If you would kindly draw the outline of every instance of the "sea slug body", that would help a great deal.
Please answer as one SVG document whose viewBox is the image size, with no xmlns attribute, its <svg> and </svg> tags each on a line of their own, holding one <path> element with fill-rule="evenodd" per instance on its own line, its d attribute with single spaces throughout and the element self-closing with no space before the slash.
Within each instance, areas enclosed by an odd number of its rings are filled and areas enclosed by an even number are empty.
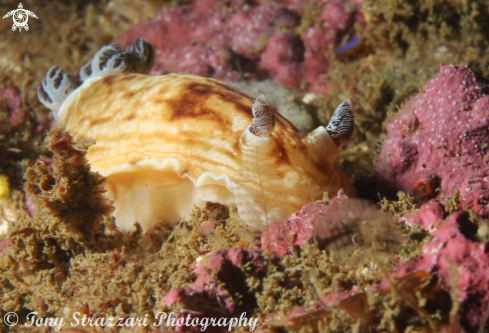
<svg viewBox="0 0 489 333">
<path fill-rule="evenodd" d="M 195 206 L 203 207 L 208 201 L 237 207 L 239 216 L 252 228 L 261 230 L 274 220 L 286 217 L 310 201 L 321 199 L 326 191 L 333 197 L 341 188 L 346 195 L 354 196 L 356 192 L 345 176 L 334 164 L 335 159 L 353 132 L 353 113 L 348 99 L 337 108 L 327 128 L 322 126 L 309 133 L 301 133 L 286 119 L 276 112 L 263 95 L 254 98 L 222 81 L 190 75 L 171 74 L 159 76 L 147 75 L 154 59 L 154 51 L 151 45 L 139 39 L 124 51 L 114 44 L 101 48 L 91 61 L 82 67 L 78 79 L 54 66 L 49 70 L 37 91 L 41 102 L 53 111 L 55 117 L 78 139 L 93 138 L 97 143 L 89 148 L 87 156 L 93 170 L 107 177 L 106 187 L 108 198 L 114 201 L 116 225 L 123 230 L 131 230 L 137 221 L 145 230 L 159 223 L 175 223 L 189 215 Z"/>
</svg>

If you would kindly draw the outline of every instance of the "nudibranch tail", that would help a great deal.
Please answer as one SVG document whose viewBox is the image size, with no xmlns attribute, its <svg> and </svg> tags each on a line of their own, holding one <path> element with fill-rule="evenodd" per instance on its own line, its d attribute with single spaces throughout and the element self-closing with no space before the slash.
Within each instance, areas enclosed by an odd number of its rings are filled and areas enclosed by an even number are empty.
<svg viewBox="0 0 489 333">
<path fill-rule="evenodd" d="M 344 145 L 350 140 L 354 132 L 354 116 L 350 99 L 347 99 L 338 106 L 333 115 L 326 129 L 335 143 L 337 147 L 341 148 Z"/>
<path fill-rule="evenodd" d="M 39 86 L 37 91 L 38 99 L 47 107 L 52 110 L 55 117 L 57 120 L 57 114 L 62 104 L 71 92 L 75 90 L 81 83 L 72 75 L 65 72 L 58 67 L 51 67 Z"/>
<path fill-rule="evenodd" d="M 252 108 L 253 120 L 253 124 L 249 127 L 250 132 L 256 136 L 263 138 L 268 138 L 271 134 L 273 130 L 275 125 L 275 121 L 274 112 L 272 108 L 265 98 L 263 93 L 256 98 Z"/>
</svg>

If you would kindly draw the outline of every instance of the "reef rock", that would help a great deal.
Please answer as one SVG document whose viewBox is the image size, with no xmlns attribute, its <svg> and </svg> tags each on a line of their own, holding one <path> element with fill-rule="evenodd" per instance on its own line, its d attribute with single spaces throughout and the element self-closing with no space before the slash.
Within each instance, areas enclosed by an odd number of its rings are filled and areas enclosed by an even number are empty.
<svg viewBox="0 0 489 333">
<path fill-rule="evenodd" d="M 246 273 L 257 276 L 266 272 L 267 264 L 259 251 L 241 248 L 219 250 L 208 254 L 196 265 L 195 273 L 198 277 L 192 286 L 172 289 L 169 293 L 162 297 L 161 302 L 169 306 L 175 306 L 179 309 L 178 318 L 183 317 L 198 318 L 211 317 L 220 318 L 249 311 L 256 305 L 256 299 L 246 283 Z M 177 331 L 186 331 L 196 329 L 191 327 L 180 326 L 176 327 Z M 218 328 L 216 331 L 221 332 Z"/>
<path fill-rule="evenodd" d="M 376 173 L 402 190 L 423 198 L 429 199 L 442 195 L 451 197 L 456 189 L 460 192 L 461 204 L 467 208 L 473 208 L 475 213 L 482 216 L 489 214 L 489 168 L 488 164 L 489 112 L 489 86 L 470 69 L 464 66 L 440 65 L 440 73 L 426 84 L 422 92 L 403 106 L 393 121 L 387 125 L 388 137 L 384 143 L 376 169 Z"/>
<path fill-rule="evenodd" d="M 316 240 L 321 247 L 331 250 L 332 256 L 341 257 L 351 257 L 351 253 L 346 256 L 346 252 L 352 252 L 359 247 L 387 253 L 395 250 L 389 246 L 397 247 L 403 240 L 396 226 L 396 222 L 392 215 L 381 211 L 377 206 L 367 201 L 356 199 L 350 199 L 344 195 L 340 195 L 326 202 L 316 202 L 308 204 L 288 218 L 274 222 L 261 235 L 262 250 L 269 249 L 280 256 L 290 253 L 292 248 L 296 246 L 302 247 L 305 243 L 309 244 Z M 359 257 L 354 260 L 357 266 L 364 258 Z M 386 243 L 391 244 L 386 247 Z"/>
<path fill-rule="evenodd" d="M 17 88 L 7 88 L 2 92 L 2 97 L 7 108 L 10 112 L 8 119 L 5 119 L 7 123 L 13 124 L 17 123 L 17 120 L 23 116 L 22 113 L 23 111 L 22 106 L 22 102 L 20 92 Z"/>
<path fill-rule="evenodd" d="M 401 266 L 391 273 L 398 276 L 403 276 L 412 272 L 422 270 L 430 272 L 440 278 L 444 287 L 451 290 L 451 294 L 455 296 L 458 303 L 458 308 L 461 315 L 460 322 L 465 329 L 470 332 L 475 331 L 482 324 L 487 312 L 489 301 L 488 284 L 489 286 L 489 267 L 488 242 L 481 243 L 476 241 L 475 232 L 477 228 L 469 219 L 469 214 L 462 211 L 457 211 L 448 216 L 432 234 L 432 239 L 424 245 L 421 257 L 413 260 Z M 421 214 L 424 226 L 427 220 L 431 220 L 430 214 L 426 214 L 431 208 L 422 209 L 425 214 Z M 382 284 L 386 286 L 386 281 Z"/>
<path fill-rule="evenodd" d="M 436 227 L 436 223 L 442 222 L 445 216 L 444 206 L 439 201 L 435 199 L 431 199 L 429 202 L 425 203 L 414 213 L 410 211 L 404 214 L 402 220 L 406 222 L 411 226 L 418 225 L 427 230 L 434 230 Z"/>
<path fill-rule="evenodd" d="M 263 232 L 261 238 L 262 250 L 269 249 L 280 256 L 284 256 L 290 252 L 293 246 L 303 246 L 304 242 L 308 243 L 312 242 L 315 236 L 315 230 L 316 226 L 323 217 L 328 214 L 331 209 L 330 205 L 324 202 L 317 203 L 309 203 L 300 210 L 294 213 L 288 218 L 273 222 L 268 229 Z M 349 199 L 343 195 L 337 198 L 333 198 L 330 203 Z"/>
<path fill-rule="evenodd" d="M 331 45 L 338 46 L 345 35 L 352 35 L 354 31 L 353 26 L 355 22 L 363 22 L 363 15 L 357 10 L 362 4 L 358 1 L 315 1 L 313 8 L 322 11 L 315 23 L 310 16 L 311 6 L 303 4 L 299 1 L 270 2 L 266 1 L 231 1 L 225 4 L 214 0 L 192 1 L 188 4 L 171 7 L 163 12 L 153 21 L 140 24 L 121 35 L 116 42 L 124 47 L 128 46 L 139 36 L 153 44 L 157 49 L 155 70 L 160 73 L 183 73 L 215 78 L 226 81 L 236 81 L 242 77 L 261 80 L 269 78 L 291 89 L 303 89 L 311 91 L 327 92 L 327 82 L 319 77 L 327 71 L 329 64 L 325 55 Z"/>
</svg>

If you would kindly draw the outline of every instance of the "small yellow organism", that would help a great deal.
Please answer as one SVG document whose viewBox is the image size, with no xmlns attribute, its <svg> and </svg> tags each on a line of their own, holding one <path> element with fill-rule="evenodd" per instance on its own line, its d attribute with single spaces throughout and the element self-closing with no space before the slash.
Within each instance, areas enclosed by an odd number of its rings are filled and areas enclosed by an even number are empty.
<svg viewBox="0 0 489 333">
<path fill-rule="evenodd" d="M 0 175 L 0 201 L 6 200 L 10 198 L 10 189 L 8 179 L 5 175 Z"/>
<path fill-rule="evenodd" d="M 49 70 L 38 90 L 38 96 L 41 102 L 52 110 L 56 119 L 64 124 L 67 130 L 75 135 L 76 139 L 93 138 L 97 143 L 89 148 L 87 156 L 93 170 L 107 177 L 106 187 L 108 198 L 114 201 L 116 223 L 119 228 L 129 231 L 137 221 L 146 229 L 158 223 L 175 223 L 189 215 L 195 205 L 203 207 L 207 201 L 236 207 L 241 218 L 252 228 L 260 230 L 273 221 L 287 216 L 312 200 L 320 200 L 326 190 L 332 197 L 341 189 L 348 195 L 354 196 L 356 192 L 345 176 L 333 163 L 353 132 L 353 114 L 350 101 L 346 100 L 337 108 L 327 128 L 322 126 L 309 133 L 302 133 L 270 106 L 263 95 L 254 98 L 222 81 L 195 76 L 172 74 L 157 76 L 146 75 L 152 65 L 155 50 L 147 43 L 140 39 L 124 51 L 116 45 L 105 46 L 97 52 L 92 60 L 80 69 L 79 80 L 55 67 Z"/>
<path fill-rule="evenodd" d="M 8 223 L 9 219 L 16 218 L 16 215 L 10 205 L 11 201 L 11 196 L 10 198 L 11 193 L 9 184 L 8 177 L 4 175 L 0 175 L 0 236 L 7 234 L 8 227 Z"/>
</svg>

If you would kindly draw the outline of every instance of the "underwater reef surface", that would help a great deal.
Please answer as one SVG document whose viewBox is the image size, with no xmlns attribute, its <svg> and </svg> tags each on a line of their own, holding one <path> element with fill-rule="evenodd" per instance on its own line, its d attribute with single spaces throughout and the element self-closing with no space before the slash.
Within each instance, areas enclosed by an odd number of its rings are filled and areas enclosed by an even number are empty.
<svg viewBox="0 0 489 333">
<path fill-rule="evenodd" d="M 37 14 L 40 20 L 29 20 L 30 32 L 12 33 L 10 20 L 0 21 L 0 33 L 5 34 L 0 56 L 0 260 L 0 331 L 39 332 L 27 327 L 8 328 L 3 321 L 5 312 L 16 311 L 24 323 L 29 312 L 35 311 L 45 317 L 71 318 L 75 311 L 93 318 L 151 316 L 160 311 L 173 311 L 181 316 L 225 318 L 237 317 L 244 312 L 261 320 L 256 332 L 485 332 L 489 317 L 487 172 L 489 47 L 489 10 L 486 2 L 466 0 L 409 1 L 405 0 L 240 2 L 188 1 L 161 4 L 155 1 L 50 2 L 42 3 L 26 0 L 23 5 Z M 336 105 L 351 97 L 356 117 L 356 134 L 341 155 L 339 163 L 356 185 L 361 199 L 340 197 L 312 203 L 282 221 L 275 221 L 264 234 L 247 230 L 234 209 L 212 203 L 172 228 L 159 226 L 146 232 L 123 233 L 115 227 L 110 204 L 103 195 L 103 177 L 91 172 L 84 155 L 91 142 L 78 142 L 60 128 L 52 129 L 52 115 L 37 101 L 36 88 L 49 66 L 56 64 L 73 73 L 102 46 L 113 41 L 130 43 L 140 35 L 158 48 L 154 74 L 177 71 L 217 77 L 272 94 L 274 85 L 261 80 L 273 80 L 293 89 L 297 107 L 293 113 L 304 127 L 327 123 Z M 152 326 L 127 328 L 78 328 L 77 332 L 148 332 L 161 330 Z M 4 13 L 17 7 L 18 2 L 5 1 L 0 6 Z M 284 89 L 274 97 L 282 102 L 288 92 Z M 174 327 L 167 330 L 183 331 L 189 327 Z M 194 26 L 184 25 L 192 17 Z"/>
<path fill-rule="evenodd" d="M 118 37 L 117 42 L 123 47 L 132 44 L 137 37 L 141 37 L 157 47 L 155 71 L 159 73 L 177 72 L 215 78 L 226 81 L 236 81 L 243 78 L 258 80 L 271 79 L 291 89 L 319 92 L 328 92 L 327 82 L 320 77 L 330 66 L 325 54 L 329 51 L 329 47 L 336 48 L 344 36 L 353 34 L 355 22 L 363 22 L 363 16 L 358 10 L 362 3 L 358 1 L 326 1 L 317 4 L 298 1 L 277 2 L 259 1 L 242 4 L 238 1 L 223 2 L 214 0 L 204 1 L 192 1 L 188 4 L 173 7 L 163 12 L 152 22 L 140 24 Z M 306 12 L 314 21 L 307 26 L 305 21 Z M 312 18 L 311 10 L 315 11 L 316 17 Z"/>
<path fill-rule="evenodd" d="M 485 216 L 489 215 L 489 167 L 488 163 L 489 157 L 489 83 L 479 77 L 467 66 L 440 65 L 440 73 L 427 83 L 422 92 L 408 100 L 400 109 L 397 116 L 387 126 L 387 137 L 383 145 L 375 172 L 379 177 L 393 184 L 399 189 L 421 198 L 435 198 L 443 195 L 450 196 L 457 190 L 464 208 L 473 209 L 475 214 Z"/>
</svg>

